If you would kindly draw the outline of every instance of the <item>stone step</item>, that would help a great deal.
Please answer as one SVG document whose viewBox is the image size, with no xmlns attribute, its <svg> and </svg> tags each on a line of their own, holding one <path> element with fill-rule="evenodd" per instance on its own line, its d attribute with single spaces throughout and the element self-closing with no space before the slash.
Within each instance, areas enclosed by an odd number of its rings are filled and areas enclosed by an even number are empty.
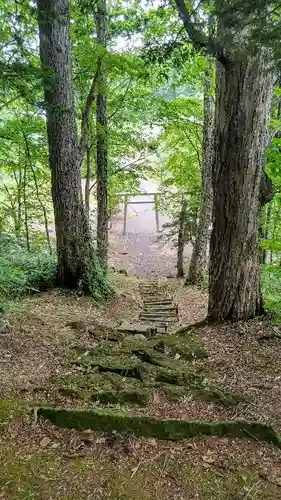
<svg viewBox="0 0 281 500">
<path fill-rule="evenodd" d="M 159 304 L 159 303 L 163 305 L 167 305 L 172 304 L 170 305 L 175 305 L 171 299 L 167 298 L 155 297 L 156 298 L 151 298 L 143 300 L 144 307 L 145 306 L 148 304 Z"/>
<path fill-rule="evenodd" d="M 176 312 L 164 311 L 165 312 L 158 311 L 154 312 L 146 311 L 141 311 L 140 315 L 143 317 L 147 317 L 148 318 L 153 317 L 172 318 L 176 317 L 178 316 Z"/>
<path fill-rule="evenodd" d="M 147 294 L 142 296 L 144 301 L 153 300 L 171 300 L 171 298 L 166 295 L 162 294 Z"/>
<path fill-rule="evenodd" d="M 117 331 L 133 334 L 141 334 L 147 337 L 154 335 L 158 333 L 164 334 L 166 332 L 165 325 L 163 326 L 159 326 L 155 324 L 144 324 L 138 323 L 132 324 L 127 322 L 123 322 L 121 326 L 117 328 Z"/>
<path fill-rule="evenodd" d="M 155 304 L 151 305 L 152 304 L 144 306 L 143 311 L 148 312 L 154 313 L 155 312 L 170 312 L 178 314 L 178 309 L 176 306 L 172 305 L 159 305 Z"/>
<path fill-rule="evenodd" d="M 152 317 L 153 316 L 148 316 L 141 314 L 140 316 L 140 320 L 143 321 L 154 323 L 154 322 L 163 323 L 169 323 L 178 322 L 178 320 L 177 316 L 171 317 L 156 316 Z"/>
</svg>

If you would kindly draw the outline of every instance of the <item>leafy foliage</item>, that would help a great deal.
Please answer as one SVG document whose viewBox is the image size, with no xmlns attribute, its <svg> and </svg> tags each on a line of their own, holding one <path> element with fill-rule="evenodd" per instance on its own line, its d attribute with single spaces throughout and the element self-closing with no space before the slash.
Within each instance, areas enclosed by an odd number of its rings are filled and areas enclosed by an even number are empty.
<svg viewBox="0 0 281 500">
<path fill-rule="evenodd" d="M 20 244 L 18 240 L 7 233 L 1 230 L 0 235 L 1 240 L 0 251 L 0 305 L 3 306 L 8 298 L 17 298 L 29 293 L 33 293 L 40 290 L 45 290 L 53 286 L 55 282 L 56 266 L 56 262 L 54 258 L 50 256 L 49 251 L 35 250 L 29 253 L 23 244 Z"/>
</svg>

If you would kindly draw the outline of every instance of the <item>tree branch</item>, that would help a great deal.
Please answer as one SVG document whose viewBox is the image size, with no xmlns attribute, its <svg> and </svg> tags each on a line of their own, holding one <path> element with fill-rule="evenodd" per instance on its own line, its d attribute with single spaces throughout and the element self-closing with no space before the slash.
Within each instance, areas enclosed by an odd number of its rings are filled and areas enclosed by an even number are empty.
<svg viewBox="0 0 281 500">
<path fill-rule="evenodd" d="M 193 22 L 186 6 L 185 0 L 174 0 L 180 17 L 183 23 L 185 30 L 191 41 L 194 46 L 206 52 L 215 58 L 224 65 L 229 61 L 229 57 L 226 57 L 222 46 L 217 38 L 212 38 L 207 36 L 200 30 L 196 27 L 194 22 Z"/>
<path fill-rule="evenodd" d="M 150 153 L 146 155 L 131 162 L 132 163 L 127 164 L 124 166 L 117 169 L 111 173 L 111 176 L 116 175 L 121 172 L 124 171 L 135 164 L 141 161 L 154 154 L 155 153 Z M 89 189 L 89 193 L 93 190 L 96 185 L 96 181 L 94 181 L 92 185 L 91 185 Z"/>
<path fill-rule="evenodd" d="M 270 135 L 266 143 L 265 148 L 266 149 L 271 146 L 271 144 L 273 140 L 278 133 L 281 129 L 281 125 L 279 125 Z"/>
<path fill-rule="evenodd" d="M 120 109 L 125 100 L 126 97 L 130 87 L 132 80 L 132 78 L 130 78 L 128 84 L 124 93 L 121 99 L 120 98 L 119 106 L 113 111 L 111 115 L 109 115 L 108 120 L 112 119 L 115 115 Z"/>
<path fill-rule="evenodd" d="M 272 100 L 271 108 L 275 107 L 276 106 L 281 103 L 281 94 L 280 96 L 275 98 L 275 99 Z"/>
<path fill-rule="evenodd" d="M 82 113 L 81 126 L 81 132 L 79 144 L 78 149 L 78 161 L 80 166 L 81 166 L 86 149 L 88 141 L 88 135 L 89 119 L 92 105 L 96 98 L 96 90 L 101 69 L 101 64 L 102 60 L 100 56 L 97 64 L 97 69 L 94 75 L 88 95 L 85 104 L 84 109 Z"/>
</svg>

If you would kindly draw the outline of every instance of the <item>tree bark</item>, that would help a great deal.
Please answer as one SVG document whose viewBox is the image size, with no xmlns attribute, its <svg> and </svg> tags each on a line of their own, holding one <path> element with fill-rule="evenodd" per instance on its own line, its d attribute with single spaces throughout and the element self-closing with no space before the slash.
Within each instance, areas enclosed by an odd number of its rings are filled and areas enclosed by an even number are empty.
<svg viewBox="0 0 281 500">
<path fill-rule="evenodd" d="M 210 244 L 210 275 L 208 316 L 210 320 L 245 320 L 263 313 L 263 302 L 260 287 L 259 256 L 259 218 L 261 202 L 260 195 L 268 117 L 272 95 L 272 76 L 266 64 L 266 59 L 260 56 L 254 59 L 231 61 L 219 68 L 217 78 L 217 97 L 215 143 L 215 155 L 212 172 L 214 193 L 213 218 L 213 227 Z"/>
<path fill-rule="evenodd" d="M 107 135 L 107 102 L 106 75 L 103 61 L 102 60 L 98 81 L 98 92 L 96 106 L 96 167 L 97 195 L 97 246 L 98 256 L 101 264 L 105 269 L 107 266 L 108 238 L 108 158 Z M 102 47 L 106 48 L 107 27 L 107 17 L 106 0 L 98 0 L 97 5 L 97 9 L 95 17 L 97 37 L 97 41 Z"/>
<path fill-rule="evenodd" d="M 204 96 L 204 114 L 203 137 L 203 152 L 201 176 L 202 178 L 202 191 L 198 225 L 196 238 L 194 244 L 186 284 L 191 283 L 199 283 L 207 269 L 207 265 L 208 261 L 207 257 L 209 241 L 209 230 L 212 220 L 212 203 L 213 199 L 212 178 L 212 164 L 214 152 L 214 101 L 211 92 L 213 85 L 213 61 L 210 60 L 208 68 L 205 73 Z"/>
<path fill-rule="evenodd" d="M 86 289 L 88 285 L 87 275 L 92 255 L 91 239 L 87 220 L 84 212 L 81 186 L 80 159 L 76 126 L 72 76 L 72 56 L 69 23 L 69 5 L 68 0 L 37 0 L 40 43 L 40 55 L 43 74 L 44 94 L 46 109 L 49 152 L 49 160 L 52 176 L 52 195 L 54 208 L 58 264 L 57 277 L 58 286 L 74 289 L 81 287 Z"/>
<path fill-rule="evenodd" d="M 177 251 L 177 277 L 181 279 L 184 275 L 184 270 L 183 259 L 185 240 L 185 231 L 186 217 L 187 201 L 183 199 L 180 213 L 179 222 L 178 238 Z"/>
</svg>

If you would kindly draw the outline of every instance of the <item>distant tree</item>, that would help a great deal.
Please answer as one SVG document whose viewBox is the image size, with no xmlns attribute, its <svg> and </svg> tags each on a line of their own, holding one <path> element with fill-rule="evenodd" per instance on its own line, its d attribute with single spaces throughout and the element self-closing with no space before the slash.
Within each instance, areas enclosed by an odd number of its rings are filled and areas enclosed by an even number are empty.
<svg viewBox="0 0 281 500">
<path fill-rule="evenodd" d="M 199 283 L 208 271 L 208 262 L 209 240 L 210 228 L 212 221 L 213 190 L 212 183 L 212 167 L 214 152 L 214 109 L 213 80 L 214 68 L 213 61 L 210 60 L 205 71 L 204 84 L 204 107 L 203 130 L 202 164 L 201 169 L 201 177 L 202 183 L 198 225 L 196 237 L 194 242 L 192 254 L 186 283 Z"/>
</svg>

